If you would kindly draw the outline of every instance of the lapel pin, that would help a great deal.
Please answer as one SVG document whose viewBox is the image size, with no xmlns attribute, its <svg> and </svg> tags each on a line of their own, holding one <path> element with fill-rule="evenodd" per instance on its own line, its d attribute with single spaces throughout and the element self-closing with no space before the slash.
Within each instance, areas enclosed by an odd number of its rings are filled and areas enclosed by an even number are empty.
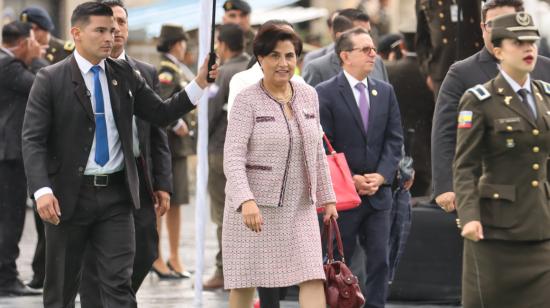
<svg viewBox="0 0 550 308">
<path fill-rule="evenodd" d="M 371 92 L 373 96 L 377 96 L 378 93 L 376 89 L 373 89 Z"/>
<path fill-rule="evenodd" d="M 502 88 L 498 88 L 498 93 L 503 93 L 504 89 Z"/>
<path fill-rule="evenodd" d="M 136 69 L 135 71 L 137 75 L 141 76 L 141 72 L 140 71 Z"/>
<path fill-rule="evenodd" d="M 130 89 L 128 93 L 130 98 L 134 97 L 133 96 L 132 92 Z"/>
<path fill-rule="evenodd" d="M 510 101 L 512 100 L 512 96 L 507 96 L 504 98 L 504 102 L 506 105 L 510 105 Z"/>
<path fill-rule="evenodd" d="M 507 148 L 511 148 L 515 147 L 515 143 L 514 139 L 506 139 L 506 144 Z"/>
<path fill-rule="evenodd" d="M 91 94 L 89 90 L 86 90 L 86 95 L 89 97 L 91 97 Z"/>
<path fill-rule="evenodd" d="M 113 79 L 112 82 L 113 85 L 116 86 L 118 85 L 118 83 L 116 79 Z"/>
</svg>

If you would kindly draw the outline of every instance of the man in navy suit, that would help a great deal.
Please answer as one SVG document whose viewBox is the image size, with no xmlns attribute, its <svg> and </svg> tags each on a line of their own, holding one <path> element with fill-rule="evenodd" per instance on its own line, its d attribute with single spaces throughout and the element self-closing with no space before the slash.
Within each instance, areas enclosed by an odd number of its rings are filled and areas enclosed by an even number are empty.
<svg viewBox="0 0 550 308">
<path fill-rule="evenodd" d="M 341 212 L 338 221 L 344 245 L 344 253 L 350 261 L 356 247 L 356 237 L 359 236 L 360 242 L 367 256 L 366 267 L 367 274 L 366 285 L 366 307 L 384 307 L 388 282 L 388 245 L 390 230 L 390 213 L 392 202 L 391 184 L 393 180 L 402 154 L 403 138 L 399 107 L 392 86 L 385 82 L 367 77 L 374 67 L 376 52 L 373 41 L 368 32 L 360 28 L 345 31 L 336 42 L 335 50 L 339 56 L 343 71 L 336 76 L 320 84 L 316 88 L 319 95 L 321 123 L 326 134 L 337 152 L 344 152 L 352 173 L 355 186 L 362 200 L 362 204 L 353 210 Z"/>
</svg>

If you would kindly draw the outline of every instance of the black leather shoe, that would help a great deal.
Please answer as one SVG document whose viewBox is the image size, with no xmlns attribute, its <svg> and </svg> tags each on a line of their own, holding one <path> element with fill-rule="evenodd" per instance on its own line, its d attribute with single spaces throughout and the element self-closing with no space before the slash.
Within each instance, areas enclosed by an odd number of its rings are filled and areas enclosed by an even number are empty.
<svg viewBox="0 0 550 308">
<path fill-rule="evenodd" d="M 186 279 L 191 278 L 192 273 L 188 271 L 184 271 L 180 272 L 176 271 L 170 262 L 171 261 L 167 261 L 167 266 L 178 278 L 182 279 Z"/>
<path fill-rule="evenodd" d="M 163 273 L 158 270 L 153 266 L 151 269 L 159 278 L 161 280 L 172 280 L 181 279 L 178 277 L 171 271 L 168 273 Z"/>
<path fill-rule="evenodd" d="M 17 279 L 11 283 L 0 286 L 0 296 L 33 296 L 40 295 L 43 293 L 40 291 L 34 290 L 28 287 L 21 282 L 21 280 Z"/>
<path fill-rule="evenodd" d="M 42 289 L 43 287 L 43 280 L 39 279 L 35 277 L 33 277 L 33 279 L 29 282 L 26 284 L 29 288 L 34 289 Z"/>
</svg>

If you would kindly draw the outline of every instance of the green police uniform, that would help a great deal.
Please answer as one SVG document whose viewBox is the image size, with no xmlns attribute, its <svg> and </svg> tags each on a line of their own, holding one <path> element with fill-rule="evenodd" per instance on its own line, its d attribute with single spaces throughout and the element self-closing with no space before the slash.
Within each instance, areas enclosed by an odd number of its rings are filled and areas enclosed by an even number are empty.
<svg viewBox="0 0 550 308">
<path fill-rule="evenodd" d="M 462 226 L 472 221 L 480 221 L 483 228 L 484 239 L 478 242 L 464 240 L 464 256 L 462 298 L 464 307 L 548 307 L 550 303 L 550 293 L 546 290 L 550 282 L 550 186 L 548 182 L 547 165 L 550 152 L 550 84 L 534 80 L 524 87 L 530 89 L 529 94 L 536 110 L 534 116 L 528 102 L 524 102 L 501 72 L 497 77 L 483 85 L 478 85 L 468 90 L 462 98 L 459 107 L 456 155 L 454 165 L 454 190 L 456 194 L 458 215 Z M 507 38 L 533 42 L 539 35 L 528 14 L 518 13 L 503 16 L 493 20 L 493 40 Z"/>
<path fill-rule="evenodd" d="M 75 47 L 74 42 L 70 41 L 62 41 L 62 40 L 52 36 L 49 42 L 49 47 L 47 48 L 45 57 L 47 61 L 51 64 L 56 63 L 64 59 L 74 51 Z"/>
<path fill-rule="evenodd" d="M 194 155 L 196 151 L 197 111 L 193 110 L 185 115 L 182 119 L 187 125 L 189 129 L 189 134 L 183 137 L 177 136 L 170 126 L 167 131 L 169 146 L 172 153 L 173 184 L 174 190 L 171 200 L 173 205 L 189 204 L 189 194 L 188 189 L 189 183 L 187 173 L 187 156 Z M 165 55 L 162 55 L 159 70 L 158 69 L 159 77 L 160 96 L 164 99 L 171 97 L 173 94 L 178 92 L 186 86 L 194 77 L 184 73 L 180 66 Z"/>
</svg>

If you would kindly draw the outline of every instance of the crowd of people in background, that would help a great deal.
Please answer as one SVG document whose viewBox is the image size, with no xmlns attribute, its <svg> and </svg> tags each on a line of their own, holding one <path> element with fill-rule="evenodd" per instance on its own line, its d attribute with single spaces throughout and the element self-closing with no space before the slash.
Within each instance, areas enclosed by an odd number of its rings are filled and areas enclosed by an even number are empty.
<svg viewBox="0 0 550 308">
<path fill-rule="evenodd" d="M 323 259 L 320 231 L 326 221 L 337 218 L 347 263 L 358 276 L 368 307 L 384 307 L 410 228 L 410 207 L 416 197 L 429 197 L 446 212 L 458 211 L 458 225 L 465 239 L 463 302 L 465 307 L 520 307 L 522 302 L 547 303 L 549 233 L 541 229 L 550 219 L 547 207 L 549 200 L 550 60 L 541 54 L 548 51 L 534 22 L 521 0 L 415 1 L 416 27 L 390 34 L 385 0 L 374 16 L 362 7 L 337 9 L 326 18 L 331 44 L 306 52 L 299 30 L 284 20 L 271 20 L 254 29 L 250 23 L 251 7 L 245 0 L 225 0 L 222 23 L 217 27 L 215 45 L 218 62 L 210 72 L 205 61 L 195 73 L 187 59 L 191 38 L 181 25 L 163 24 L 156 45 L 160 60 L 158 68 L 127 55 L 129 13 L 122 0 L 105 0 L 80 4 L 71 14 L 71 40 L 63 41 L 50 35 L 55 27 L 47 11 L 36 6 L 21 11 L 20 20 L 3 25 L 0 58 L 0 296 L 44 295 L 44 307 L 70 307 L 79 293 L 82 307 L 137 307 L 135 295 L 150 270 L 163 280 L 189 279 L 193 275 L 181 257 L 181 218 L 191 200 L 189 165 L 197 144 L 197 100 L 208 95 L 208 189 L 211 219 L 216 226 L 218 250 L 213 274 L 203 281 L 204 290 L 230 289 L 229 305 L 233 308 L 250 307 L 257 289 L 260 307 L 278 307 L 287 287 L 298 285 L 300 307 L 325 307 Z M 361 204 L 353 210 L 338 212 L 327 164 L 323 133 L 335 149 L 346 157 Z M 18 275 L 16 264 L 24 222 L 27 196 L 33 200 L 37 242 L 32 264 L 33 278 L 24 283 Z M 528 261 L 536 266 L 528 271 L 509 270 L 514 280 L 500 281 L 498 272 L 510 262 L 522 269 Z M 169 255 L 160 248 L 164 225 L 168 233 Z M 519 158 L 522 165 L 513 171 L 506 169 Z M 499 255 L 505 258 L 492 265 L 485 261 Z M 518 114 L 503 112 L 501 107 L 510 105 Z M 216 76 L 215 83 L 207 84 L 206 75 Z M 511 287 L 519 292 L 502 293 Z"/>
</svg>

